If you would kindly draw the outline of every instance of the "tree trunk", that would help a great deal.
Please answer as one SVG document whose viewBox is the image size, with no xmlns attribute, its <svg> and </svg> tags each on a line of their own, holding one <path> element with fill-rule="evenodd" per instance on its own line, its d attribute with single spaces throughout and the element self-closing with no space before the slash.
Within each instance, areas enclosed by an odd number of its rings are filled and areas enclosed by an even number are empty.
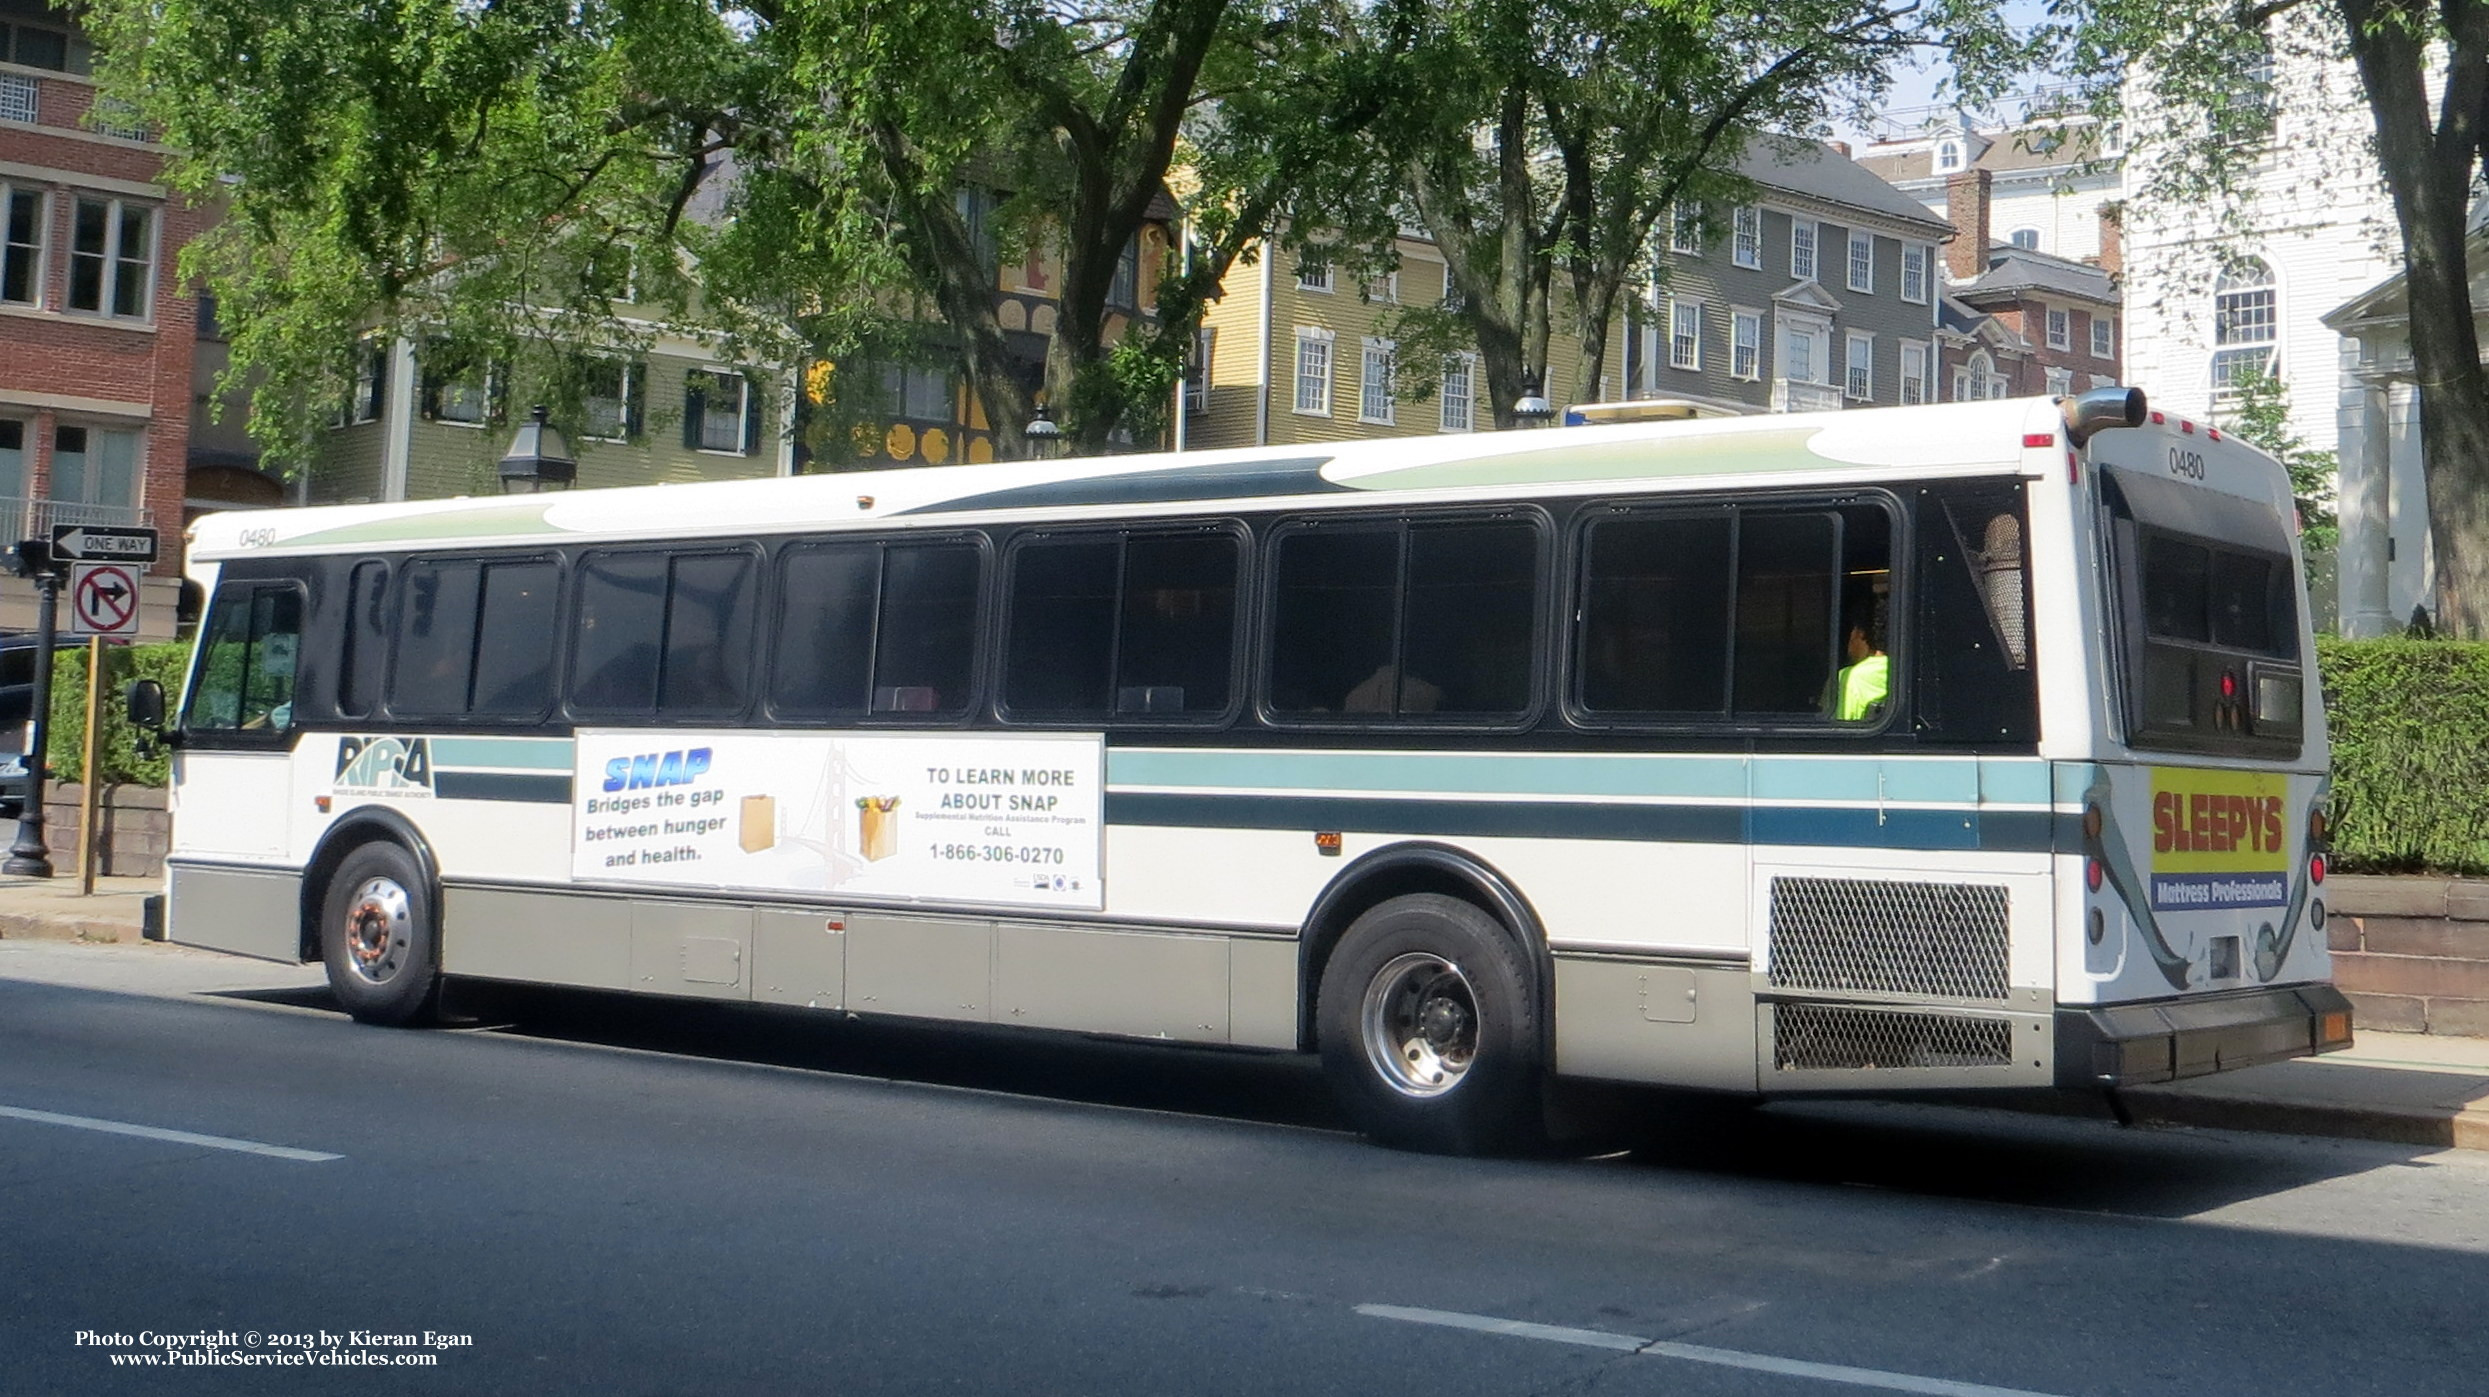
<svg viewBox="0 0 2489 1397">
<path fill-rule="evenodd" d="M 2489 636 L 2489 378 L 2481 364 L 2466 259 L 2465 222 L 2479 135 L 2479 69 L 2489 30 L 2476 19 L 2455 35 L 2443 129 L 2431 120 L 2426 73 L 2427 49 L 2401 19 L 2370 0 L 2341 0 L 2351 47 L 2374 117 L 2380 166 L 2400 224 L 2412 354 L 2418 389 L 2428 513 L 2435 555 L 2439 626 L 2456 636 Z"/>
</svg>

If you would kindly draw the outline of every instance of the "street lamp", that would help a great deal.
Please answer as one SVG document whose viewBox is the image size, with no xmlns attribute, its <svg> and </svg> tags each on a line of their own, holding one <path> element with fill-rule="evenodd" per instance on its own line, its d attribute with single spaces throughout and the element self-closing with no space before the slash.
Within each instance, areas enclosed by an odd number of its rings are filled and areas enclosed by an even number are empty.
<svg viewBox="0 0 2489 1397">
<path fill-rule="evenodd" d="M 533 408 L 529 420 L 520 427 L 498 465 L 500 482 L 506 495 L 568 488 L 575 480 L 578 466 L 562 433 L 548 422 L 548 411 L 542 404 Z"/>
<path fill-rule="evenodd" d="M 1521 429 L 1545 427 L 1555 417 L 1555 409 L 1549 400 L 1543 396 L 1541 378 L 1536 372 L 1524 374 L 1524 395 L 1513 405 L 1512 414 Z"/>
<path fill-rule="evenodd" d="M 1041 403 L 1035 408 L 1035 416 L 1026 426 L 1023 433 L 1030 459 L 1050 459 L 1058 453 L 1063 443 L 1063 430 L 1052 420 L 1049 407 Z"/>
</svg>

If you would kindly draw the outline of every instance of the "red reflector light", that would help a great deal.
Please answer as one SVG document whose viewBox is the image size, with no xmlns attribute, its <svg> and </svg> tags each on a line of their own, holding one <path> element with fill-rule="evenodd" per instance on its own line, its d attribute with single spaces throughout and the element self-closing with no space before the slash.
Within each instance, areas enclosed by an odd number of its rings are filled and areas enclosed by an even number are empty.
<svg viewBox="0 0 2489 1397">
<path fill-rule="evenodd" d="M 2217 442 L 2222 439 L 2219 430 L 2215 428 L 2207 428 L 2207 434 L 2210 440 Z"/>
<path fill-rule="evenodd" d="M 2153 411 L 2150 415 L 2151 422 L 2156 425 L 2161 425 L 2165 423 L 2165 414 L 2159 411 Z"/>
<path fill-rule="evenodd" d="M 2309 864 L 2309 874 L 2312 883 L 2322 884 L 2326 876 L 2326 860 L 2322 852 L 2311 856 Z"/>
<path fill-rule="evenodd" d="M 2023 447 L 2033 449 L 2042 449 L 2054 447 L 2056 439 L 2053 433 L 2026 433 L 2022 439 Z"/>
<path fill-rule="evenodd" d="M 2085 877 L 2088 889 L 2096 893 L 2102 885 L 2104 873 L 2102 862 L 2096 858 L 2086 859 Z"/>
<path fill-rule="evenodd" d="M 2235 697 L 2237 693 L 2238 682 L 2234 673 L 2225 671 L 2220 678 L 2220 694 L 2225 698 Z"/>
<path fill-rule="evenodd" d="M 2067 454 L 2069 484 L 2080 485 L 2080 472 L 2079 459 L 2076 452 L 2069 450 Z"/>
<path fill-rule="evenodd" d="M 2180 425 L 2183 434 L 2192 434 L 2195 430 L 2195 425 L 2189 420 L 2182 419 Z"/>
</svg>

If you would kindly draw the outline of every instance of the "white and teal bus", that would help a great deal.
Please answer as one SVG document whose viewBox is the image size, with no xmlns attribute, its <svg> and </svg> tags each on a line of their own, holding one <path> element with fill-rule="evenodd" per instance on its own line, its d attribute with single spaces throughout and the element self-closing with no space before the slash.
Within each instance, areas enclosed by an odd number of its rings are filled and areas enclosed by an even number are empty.
<svg viewBox="0 0 2489 1397">
<path fill-rule="evenodd" d="M 1557 1078 L 1770 1094 L 2150 1083 L 2343 1046 L 2351 1035 L 2322 934 L 2327 753 L 2288 487 L 2277 464 L 2211 428 L 2147 412 L 2139 392 L 2109 389 L 2071 401 L 2026 400 L 209 516 L 196 524 L 187 563 L 208 608 L 177 722 L 168 929 L 180 943 L 325 966 L 338 1000 L 362 1021 L 422 1023 L 457 977 L 1320 1054 L 1353 1117 L 1385 1141 L 1463 1151 L 1529 1137 Z"/>
</svg>

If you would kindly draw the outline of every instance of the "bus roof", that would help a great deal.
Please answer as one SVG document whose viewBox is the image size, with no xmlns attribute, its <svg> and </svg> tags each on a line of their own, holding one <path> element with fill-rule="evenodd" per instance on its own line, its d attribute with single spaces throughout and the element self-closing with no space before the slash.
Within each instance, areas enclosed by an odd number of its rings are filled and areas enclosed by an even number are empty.
<svg viewBox="0 0 2489 1397">
<path fill-rule="evenodd" d="M 191 528 L 190 556 L 203 559 L 273 552 L 330 552 L 788 533 L 855 527 L 950 527 L 1032 511 L 1049 518 L 1340 506 L 1389 495 L 1407 502 L 1703 489 L 1723 486 L 1831 484 L 2021 471 L 2024 433 L 2061 428 L 2052 399 L 2029 398 L 1839 412 L 1767 415 L 1506 432 L 889 470 L 399 503 L 226 512 L 201 517 Z"/>
</svg>

